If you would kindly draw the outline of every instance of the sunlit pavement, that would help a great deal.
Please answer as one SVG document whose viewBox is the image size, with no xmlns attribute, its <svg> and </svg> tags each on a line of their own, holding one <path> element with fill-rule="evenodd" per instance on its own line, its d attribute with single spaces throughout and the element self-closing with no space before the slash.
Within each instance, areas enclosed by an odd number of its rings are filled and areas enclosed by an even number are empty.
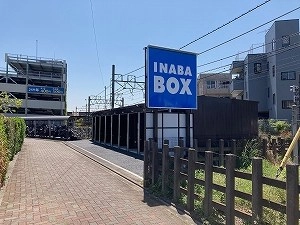
<svg viewBox="0 0 300 225">
<path fill-rule="evenodd" d="M 26 139 L 22 150 L 18 155 L 11 174 L 5 186 L 1 191 L 3 196 L 0 208 L 0 224 L 194 224 L 195 222 L 185 215 L 181 215 L 173 208 L 163 204 L 144 194 L 143 189 L 106 168 L 94 161 L 80 154 L 58 141 L 35 139 Z"/>
</svg>

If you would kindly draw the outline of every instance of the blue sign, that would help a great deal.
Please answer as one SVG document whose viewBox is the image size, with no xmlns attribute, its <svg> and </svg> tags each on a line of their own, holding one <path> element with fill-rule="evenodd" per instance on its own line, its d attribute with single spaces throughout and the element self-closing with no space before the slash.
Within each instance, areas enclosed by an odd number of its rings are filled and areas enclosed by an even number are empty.
<svg viewBox="0 0 300 225">
<path fill-rule="evenodd" d="M 147 46 L 147 76 L 146 85 L 147 83 L 146 103 L 148 108 L 157 108 L 180 109 L 197 109 L 197 68 L 196 63 L 197 57 L 195 53 L 192 53 L 152 46 Z"/>
<path fill-rule="evenodd" d="M 60 95 L 65 93 L 65 92 L 64 88 L 60 87 L 56 87 L 40 86 L 28 86 L 27 91 L 29 93 L 47 94 L 60 94 Z"/>
</svg>

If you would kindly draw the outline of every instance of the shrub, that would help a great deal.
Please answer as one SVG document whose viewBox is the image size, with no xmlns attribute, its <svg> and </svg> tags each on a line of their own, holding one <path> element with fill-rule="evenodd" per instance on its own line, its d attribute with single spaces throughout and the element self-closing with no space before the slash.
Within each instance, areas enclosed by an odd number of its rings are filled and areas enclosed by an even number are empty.
<svg viewBox="0 0 300 225">
<path fill-rule="evenodd" d="M 8 156 L 9 160 L 12 160 L 16 152 L 15 144 L 15 140 L 17 136 L 16 133 L 16 127 L 12 119 L 8 118 L 4 118 L 4 124 L 5 124 L 4 128 L 6 135 L 7 140 Z"/>
<path fill-rule="evenodd" d="M 286 134 L 291 132 L 291 124 L 286 121 L 271 119 L 267 120 L 259 120 L 259 132 L 260 136 L 277 136 L 283 134 L 283 133 Z"/>
<path fill-rule="evenodd" d="M 25 137 L 25 127 L 26 127 L 24 119 L 16 118 L 9 118 L 5 117 L 2 115 L 0 115 L 0 188 L 3 184 L 5 177 L 9 160 L 12 160 L 15 154 L 20 151 Z"/>
<path fill-rule="evenodd" d="M 7 143 L 7 137 L 5 129 L 5 119 L 3 115 L 0 115 L 0 187 L 2 186 L 4 181 L 6 172 L 7 172 L 7 168 L 9 161 L 9 157 Z"/>
<path fill-rule="evenodd" d="M 255 157 L 261 156 L 260 145 L 260 143 L 255 139 L 251 139 L 253 140 L 248 140 L 243 150 L 238 157 L 237 162 L 237 168 L 240 169 L 246 169 L 250 166 L 252 162 L 252 158 Z"/>
</svg>

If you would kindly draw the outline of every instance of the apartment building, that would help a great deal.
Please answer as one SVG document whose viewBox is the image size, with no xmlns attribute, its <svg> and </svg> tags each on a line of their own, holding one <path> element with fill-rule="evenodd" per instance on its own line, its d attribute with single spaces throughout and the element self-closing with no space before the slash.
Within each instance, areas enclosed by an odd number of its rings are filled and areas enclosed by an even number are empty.
<svg viewBox="0 0 300 225">
<path fill-rule="evenodd" d="M 300 64 L 300 47 L 299 24 L 299 19 L 295 19 L 291 20 L 287 20 L 275 21 L 265 36 L 265 53 L 253 54 L 248 54 L 244 60 L 232 62 L 230 74 L 234 77 L 230 86 L 232 97 L 242 99 L 256 101 L 258 102 L 259 117 L 263 118 L 284 119 L 291 120 L 292 116 L 291 105 L 294 104 L 294 94 L 290 90 L 290 86 L 294 85 L 299 86 Z"/>
<path fill-rule="evenodd" d="M 15 116 L 26 116 L 49 115 L 66 115 L 66 104 L 67 82 L 67 64 L 65 60 L 61 60 L 21 55 L 5 54 L 6 69 L 1 71 L 0 72 L 0 92 L 4 91 L 8 93 L 13 97 L 18 99 L 22 99 L 22 106 L 12 113 Z M 12 114 L 8 112 L 7 116 L 11 116 Z"/>
<path fill-rule="evenodd" d="M 231 80 L 231 74 L 229 73 L 205 73 L 203 74 L 199 74 L 197 82 L 197 86 L 198 96 L 205 95 L 205 96 L 218 97 L 231 97 L 230 86 Z"/>
</svg>

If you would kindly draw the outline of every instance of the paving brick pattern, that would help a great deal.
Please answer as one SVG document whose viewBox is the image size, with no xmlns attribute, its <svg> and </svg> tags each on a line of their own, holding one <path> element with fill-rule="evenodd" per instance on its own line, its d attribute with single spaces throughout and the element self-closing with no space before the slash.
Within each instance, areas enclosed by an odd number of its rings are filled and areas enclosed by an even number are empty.
<svg viewBox="0 0 300 225">
<path fill-rule="evenodd" d="M 135 185 L 123 178 L 117 175 L 93 161 L 79 154 L 57 141 L 33 139 L 26 139 L 22 150 L 19 154 L 12 173 L 4 189 L 4 194 L 0 208 L 0 224 L 106 224 L 110 225 L 121 224 L 191 224 L 195 223 L 185 216 L 181 216 L 171 208 L 160 203 L 148 197 L 144 197 L 143 189 Z"/>
</svg>

